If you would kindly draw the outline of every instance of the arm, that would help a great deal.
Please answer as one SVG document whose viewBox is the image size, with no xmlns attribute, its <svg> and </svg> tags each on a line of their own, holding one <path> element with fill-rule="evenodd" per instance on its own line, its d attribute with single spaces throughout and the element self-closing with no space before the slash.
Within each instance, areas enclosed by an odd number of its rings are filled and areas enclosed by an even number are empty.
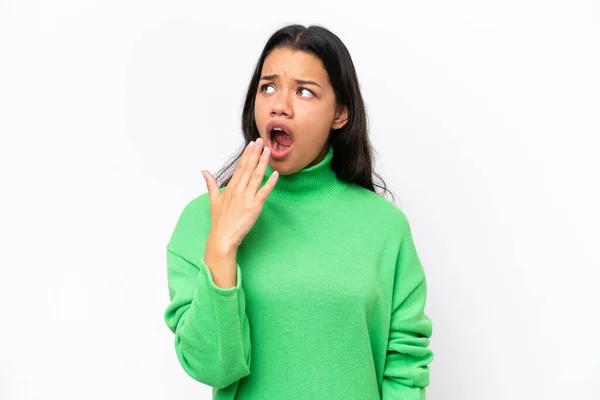
<svg viewBox="0 0 600 400">
<path fill-rule="evenodd" d="M 426 302 L 427 288 L 424 270 L 417 253 L 408 221 L 404 218 L 403 236 L 397 260 L 392 299 L 392 313 L 386 359 L 383 375 L 382 400 L 425 400 L 425 388 L 429 383 L 429 369 L 428 365 L 433 359 L 433 352 L 428 348 L 432 331 L 432 321 L 424 312 Z"/>
<path fill-rule="evenodd" d="M 188 206 L 181 216 L 171 240 L 167 246 L 167 272 L 170 302 L 164 314 L 164 319 L 168 327 L 175 335 L 175 349 L 179 362 L 188 375 L 200 382 L 216 388 L 225 388 L 250 373 L 250 354 L 251 346 L 248 320 L 245 311 L 245 299 L 240 268 L 236 261 L 237 281 L 233 287 L 221 287 L 216 284 L 210 269 L 204 259 L 205 242 L 191 243 L 195 240 L 206 240 L 207 234 L 198 232 L 199 226 L 204 226 Z M 191 261 L 192 257 L 182 253 L 196 252 L 196 262 Z"/>
</svg>

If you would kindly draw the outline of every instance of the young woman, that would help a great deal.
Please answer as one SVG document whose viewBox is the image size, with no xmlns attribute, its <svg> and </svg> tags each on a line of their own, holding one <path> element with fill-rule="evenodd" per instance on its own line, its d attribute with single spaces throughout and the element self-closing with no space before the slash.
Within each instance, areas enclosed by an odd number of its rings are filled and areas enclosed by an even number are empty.
<svg viewBox="0 0 600 400">
<path fill-rule="evenodd" d="M 212 174 L 203 170 L 208 192 L 194 199 L 183 209 L 167 247 L 167 268 L 170 302 L 163 317 L 175 337 L 175 353 L 184 370 L 194 379 L 213 387 L 213 399 L 297 399 L 424 400 L 433 353 L 429 347 L 433 321 L 424 312 L 426 301 L 426 280 L 405 213 L 374 190 L 372 152 L 367 132 L 365 109 L 350 53 L 338 37 L 323 27 L 292 25 L 276 31 L 267 42 L 249 84 L 241 121 L 246 145 L 239 156 L 220 172 L 224 175 L 233 164 L 236 170 L 219 184 Z"/>
</svg>

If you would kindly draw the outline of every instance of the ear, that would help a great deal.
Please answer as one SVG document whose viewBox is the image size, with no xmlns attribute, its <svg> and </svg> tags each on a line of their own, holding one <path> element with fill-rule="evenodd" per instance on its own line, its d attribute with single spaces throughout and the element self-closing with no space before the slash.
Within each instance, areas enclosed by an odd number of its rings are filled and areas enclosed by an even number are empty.
<svg viewBox="0 0 600 400">
<path fill-rule="evenodd" d="M 332 123 L 332 129 L 340 129 L 345 126 L 348 120 L 348 109 L 346 105 L 342 105 L 337 107 L 336 113 L 334 119 Z"/>
</svg>

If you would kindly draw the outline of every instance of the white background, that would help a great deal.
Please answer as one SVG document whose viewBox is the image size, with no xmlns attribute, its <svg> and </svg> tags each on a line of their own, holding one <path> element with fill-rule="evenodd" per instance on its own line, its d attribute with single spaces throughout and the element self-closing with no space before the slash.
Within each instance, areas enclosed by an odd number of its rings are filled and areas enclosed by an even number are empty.
<svg viewBox="0 0 600 400">
<path fill-rule="evenodd" d="M 242 143 L 239 121 L 244 93 L 254 65 L 268 36 L 286 23 L 323 24 L 344 40 L 353 57 L 368 109 L 377 167 L 410 220 L 429 283 L 427 311 L 435 323 L 431 346 L 435 354 L 427 396 L 431 400 L 600 399 L 599 245 L 600 203 L 600 4 L 596 1 L 440 1 L 388 3 L 336 1 L 206 3 L 199 1 L 5 1 L 0 2 L 0 242 L 3 250 L 0 271 L 0 399 L 210 399 L 210 388 L 190 379 L 176 361 L 172 335 L 162 318 L 168 299 L 164 247 L 186 202 L 206 191 L 201 168 L 215 173 Z"/>
</svg>

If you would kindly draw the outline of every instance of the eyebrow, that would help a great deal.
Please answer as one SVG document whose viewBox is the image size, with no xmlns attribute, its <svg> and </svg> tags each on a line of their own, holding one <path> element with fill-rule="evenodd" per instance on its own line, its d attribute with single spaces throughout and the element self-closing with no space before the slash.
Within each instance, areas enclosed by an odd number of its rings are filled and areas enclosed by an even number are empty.
<svg viewBox="0 0 600 400">
<path fill-rule="evenodd" d="M 315 85 L 319 87 L 319 88 L 323 88 L 319 84 L 313 81 L 307 80 L 295 79 L 295 82 L 299 84 L 306 85 Z M 279 78 L 279 74 L 273 74 L 271 75 L 265 75 L 260 78 L 260 80 L 264 80 L 271 81 L 276 79 Z"/>
</svg>

